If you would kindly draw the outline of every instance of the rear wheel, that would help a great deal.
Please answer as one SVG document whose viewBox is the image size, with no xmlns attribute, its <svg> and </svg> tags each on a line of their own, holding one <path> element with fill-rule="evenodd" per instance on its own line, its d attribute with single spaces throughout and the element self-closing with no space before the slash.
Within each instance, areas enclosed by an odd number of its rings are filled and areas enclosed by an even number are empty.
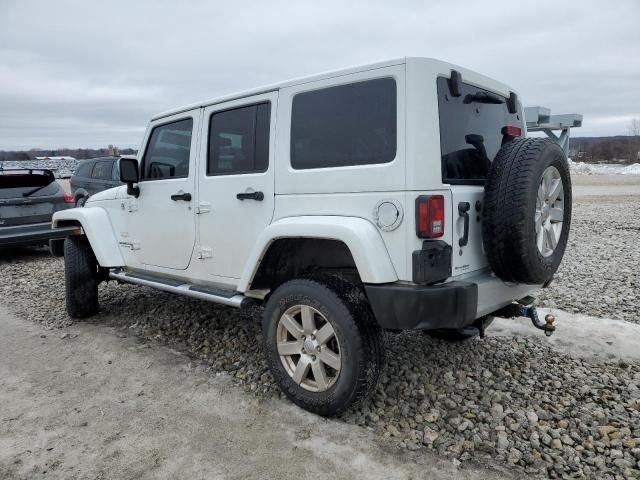
<svg viewBox="0 0 640 480">
<path fill-rule="evenodd" d="M 76 201 L 76 202 L 75 206 L 78 208 L 82 207 L 86 204 L 87 198 L 86 196 L 80 196 Z"/>
<path fill-rule="evenodd" d="M 69 236 L 64 240 L 66 305 L 68 314 L 73 318 L 82 318 L 94 315 L 98 312 L 98 298 L 99 268 L 96 259 L 86 236 Z"/>
<path fill-rule="evenodd" d="M 280 286 L 268 300 L 263 318 L 263 329 L 266 354 L 274 377 L 283 392 L 295 403 L 305 409 L 321 415 L 333 415 L 341 413 L 350 406 L 368 397 L 375 389 L 383 360 L 382 332 L 375 321 L 365 296 L 357 286 L 339 277 L 319 276 L 313 278 L 292 280 Z"/>
</svg>

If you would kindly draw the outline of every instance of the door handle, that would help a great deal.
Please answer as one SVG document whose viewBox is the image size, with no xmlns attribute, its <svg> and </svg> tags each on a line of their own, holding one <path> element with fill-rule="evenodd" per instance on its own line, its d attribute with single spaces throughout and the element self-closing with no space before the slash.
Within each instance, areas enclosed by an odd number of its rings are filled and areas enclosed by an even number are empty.
<svg viewBox="0 0 640 480">
<path fill-rule="evenodd" d="M 192 197 L 190 193 L 186 193 L 181 191 L 177 193 L 170 196 L 173 201 L 181 201 L 179 200 L 186 201 L 191 201 Z"/>
<path fill-rule="evenodd" d="M 250 200 L 263 201 L 264 199 L 264 195 L 262 191 L 255 191 L 257 192 L 245 193 L 237 193 L 236 198 L 242 201 L 246 200 Z"/>
<path fill-rule="evenodd" d="M 463 217 L 464 221 L 464 229 L 462 238 L 459 239 L 459 246 L 462 247 L 468 245 L 469 225 L 469 215 L 468 213 L 470 209 L 470 202 L 458 202 L 458 210 L 459 216 Z"/>
</svg>

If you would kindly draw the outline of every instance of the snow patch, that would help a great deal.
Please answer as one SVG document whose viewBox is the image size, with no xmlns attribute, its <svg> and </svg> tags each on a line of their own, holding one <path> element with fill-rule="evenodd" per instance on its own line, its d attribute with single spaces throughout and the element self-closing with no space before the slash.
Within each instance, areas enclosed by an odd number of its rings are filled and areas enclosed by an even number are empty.
<svg viewBox="0 0 640 480">
<path fill-rule="evenodd" d="M 508 319 L 496 318 L 493 324 L 487 331 L 487 335 L 496 336 L 535 336 L 546 342 L 553 348 L 578 358 L 597 357 L 605 359 L 617 359 L 640 360 L 640 324 L 619 320 L 592 317 L 580 314 L 572 314 L 561 310 L 539 308 L 538 312 L 541 319 L 549 312 L 556 316 L 556 330 L 552 336 L 546 338 L 542 331 L 533 327 L 530 320 L 524 318 Z"/>
<path fill-rule="evenodd" d="M 589 164 L 582 162 L 574 162 L 569 158 L 569 163 L 572 174 L 595 175 L 640 175 L 640 163 L 635 163 L 630 165 L 614 164 Z"/>
</svg>

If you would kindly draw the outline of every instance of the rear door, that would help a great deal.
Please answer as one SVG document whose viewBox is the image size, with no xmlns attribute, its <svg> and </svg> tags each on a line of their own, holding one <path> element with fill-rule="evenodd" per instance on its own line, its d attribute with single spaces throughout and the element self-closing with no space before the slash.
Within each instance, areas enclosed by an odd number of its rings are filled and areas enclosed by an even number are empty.
<svg viewBox="0 0 640 480">
<path fill-rule="evenodd" d="M 199 199 L 198 208 L 199 242 L 198 253 L 204 264 L 206 271 L 211 275 L 233 279 L 239 278 L 245 263 L 259 235 L 271 221 L 274 208 L 274 158 L 275 118 L 278 92 L 271 92 L 204 108 L 203 133 L 200 147 L 202 160 L 199 169 Z"/>
<path fill-rule="evenodd" d="M 141 157 L 141 170 L 139 186 L 140 192 L 138 199 L 131 197 L 128 209 L 128 222 L 127 238 L 121 239 L 121 245 L 126 245 L 132 250 L 140 262 L 150 267 L 160 267 L 168 269 L 185 270 L 189 265 L 195 241 L 195 214 L 194 209 L 197 148 L 197 136 L 200 111 L 196 110 L 162 119 L 152 123 L 146 142 L 146 147 Z"/>
<path fill-rule="evenodd" d="M 482 240 L 482 210 L 484 194 L 484 185 L 492 161 L 503 144 L 513 139 L 514 128 L 508 129 L 503 127 L 513 127 L 523 133 L 523 125 L 520 104 L 514 114 L 509 113 L 506 98 L 486 89 L 463 82 L 460 85 L 460 96 L 454 96 L 450 90 L 448 79 L 440 77 L 437 81 L 443 183 L 450 184 L 453 225 L 453 277 L 479 270 L 488 266 L 488 261 L 484 252 Z"/>
</svg>

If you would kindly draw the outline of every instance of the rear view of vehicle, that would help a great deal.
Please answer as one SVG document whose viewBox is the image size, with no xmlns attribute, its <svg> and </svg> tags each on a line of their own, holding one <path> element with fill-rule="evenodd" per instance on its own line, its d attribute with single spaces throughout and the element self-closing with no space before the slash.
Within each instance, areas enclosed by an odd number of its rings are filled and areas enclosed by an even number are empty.
<svg viewBox="0 0 640 480">
<path fill-rule="evenodd" d="M 15 246 L 34 246 L 45 245 L 52 241 L 63 239 L 69 234 L 68 229 L 52 230 L 51 225 L 52 216 L 55 212 L 69 208 L 73 205 L 73 199 L 55 180 L 54 174 L 49 170 L 23 169 L 0 169 L 0 247 Z"/>
<path fill-rule="evenodd" d="M 547 285 L 561 262 L 568 236 L 571 212 L 571 186 L 567 160 L 561 146 L 547 139 L 526 138 L 525 123 L 521 105 L 515 92 L 497 93 L 491 89 L 465 82 L 459 72 L 452 70 L 449 78 L 438 77 L 437 87 L 443 184 L 450 184 L 452 217 L 456 225 L 453 234 L 452 277 L 460 277 L 489 268 L 501 281 L 529 285 Z"/>
</svg>

